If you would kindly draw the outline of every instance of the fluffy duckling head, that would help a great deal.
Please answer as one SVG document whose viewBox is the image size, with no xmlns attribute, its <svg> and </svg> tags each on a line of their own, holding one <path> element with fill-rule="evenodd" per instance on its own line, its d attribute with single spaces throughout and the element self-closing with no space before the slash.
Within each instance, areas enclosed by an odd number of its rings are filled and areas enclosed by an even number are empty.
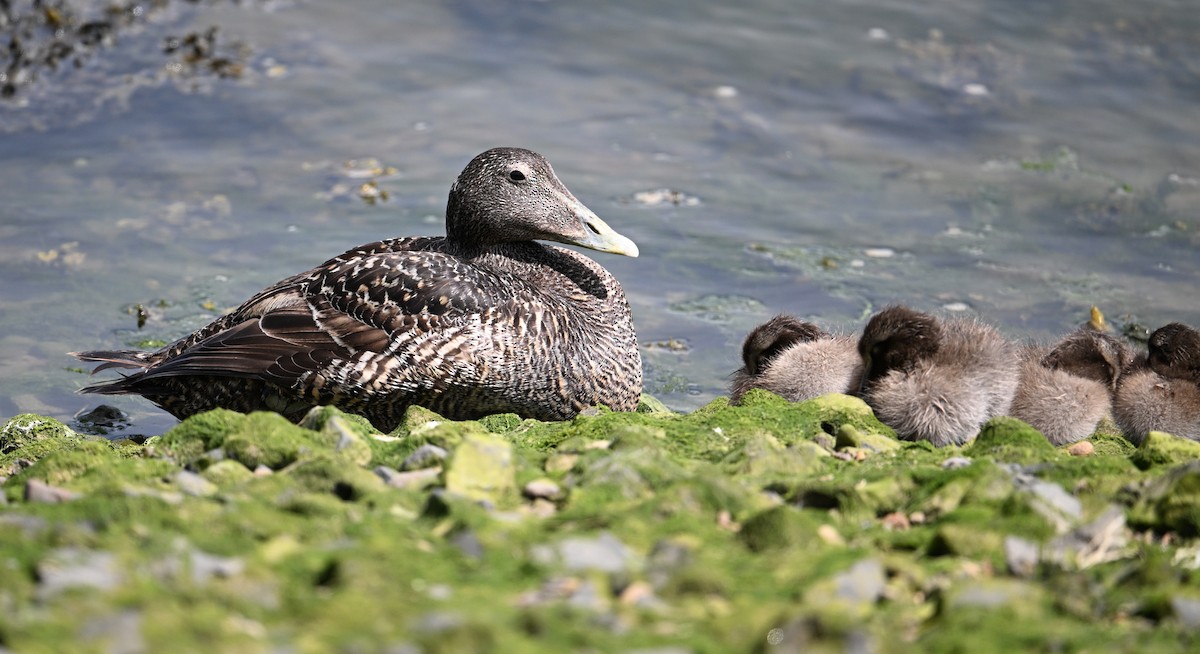
<svg viewBox="0 0 1200 654">
<path fill-rule="evenodd" d="M 892 370 L 911 371 L 919 362 L 936 354 L 942 339 L 942 327 L 935 317 L 901 306 L 892 306 L 884 309 L 871 318 L 864 330 L 858 346 L 864 369 L 860 391 L 868 388 Z"/>
<path fill-rule="evenodd" d="M 742 355 L 746 373 L 750 375 L 757 375 L 765 369 L 772 359 L 797 342 L 812 342 L 826 335 L 819 327 L 789 315 L 780 314 L 752 330 L 747 336 L 743 344 Z"/>
<path fill-rule="evenodd" d="M 1148 344 L 1148 361 L 1151 369 L 1164 377 L 1189 380 L 1200 384 L 1200 332 L 1182 323 L 1171 323 L 1156 330 L 1150 337 Z"/>
</svg>

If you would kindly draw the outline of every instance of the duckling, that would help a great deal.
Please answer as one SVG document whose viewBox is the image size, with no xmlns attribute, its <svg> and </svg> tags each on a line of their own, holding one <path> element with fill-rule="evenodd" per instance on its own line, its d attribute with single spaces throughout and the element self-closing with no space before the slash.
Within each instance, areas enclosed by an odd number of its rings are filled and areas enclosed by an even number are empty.
<svg viewBox="0 0 1200 654">
<path fill-rule="evenodd" d="M 733 374 L 731 385 L 731 403 L 738 404 L 744 394 L 753 388 L 767 389 L 792 401 L 801 401 L 829 393 L 848 393 L 858 388 L 862 367 L 854 337 L 828 334 L 815 325 L 781 313 L 753 330 L 745 338 L 742 351 L 744 366 Z"/>
<path fill-rule="evenodd" d="M 1129 348 L 1115 338 L 1088 328 L 1079 328 L 1050 349 L 1030 344 L 1020 349 L 1021 365 L 1019 383 L 1009 412 L 1011 416 L 1023 420 L 1043 433 L 1052 444 L 1059 446 L 1079 441 L 1095 432 L 1097 422 L 1111 414 L 1111 394 L 1123 369 L 1132 358 Z"/>
<path fill-rule="evenodd" d="M 1161 431 L 1192 440 L 1200 440 L 1200 331 L 1179 323 L 1172 323 L 1157 330 L 1151 335 L 1148 344 L 1149 353 L 1145 361 L 1140 361 L 1122 377 L 1113 401 L 1114 419 L 1129 440 L 1137 444 L 1143 442 L 1150 431 Z"/>
<path fill-rule="evenodd" d="M 939 319 L 903 306 L 891 306 L 876 314 L 868 323 L 857 346 L 864 365 L 861 393 L 881 421 L 895 429 L 900 437 L 911 440 L 926 440 L 939 447 L 952 444 L 960 445 L 974 439 L 985 420 L 1008 413 L 1017 386 L 1019 362 L 1016 348 L 989 326 L 972 319 Z"/>
</svg>

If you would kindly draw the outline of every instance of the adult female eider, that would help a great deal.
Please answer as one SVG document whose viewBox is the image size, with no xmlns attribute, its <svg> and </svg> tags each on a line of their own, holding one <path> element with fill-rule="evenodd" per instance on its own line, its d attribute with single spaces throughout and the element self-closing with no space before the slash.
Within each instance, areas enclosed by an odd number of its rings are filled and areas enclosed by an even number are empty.
<svg viewBox="0 0 1200 654">
<path fill-rule="evenodd" d="M 138 369 L 122 379 L 81 389 L 86 393 L 141 395 L 180 419 L 217 406 L 238 411 L 271 410 L 297 421 L 313 406 L 331 404 L 366 417 L 381 431 L 393 431 L 409 405 L 418 404 L 453 419 L 468 419 L 505 411 L 542 420 L 567 420 L 589 405 L 604 404 L 617 411 L 634 411 L 642 388 L 641 361 L 628 302 L 618 281 L 600 265 L 575 251 L 534 242 L 546 239 L 636 258 L 638 246 L 613 230 L 571 194 L 541 155 L 521 148 L 495 148 L 474 157 L 451 186 L 446 211 L 446 236 L 397 238 L 360 246 L 263 290 L 229 314 L 156 352 L 102 351 L 72 353 L 82 360 L 103 362 L 94 372 L 113 367 Z"/>
</svg>

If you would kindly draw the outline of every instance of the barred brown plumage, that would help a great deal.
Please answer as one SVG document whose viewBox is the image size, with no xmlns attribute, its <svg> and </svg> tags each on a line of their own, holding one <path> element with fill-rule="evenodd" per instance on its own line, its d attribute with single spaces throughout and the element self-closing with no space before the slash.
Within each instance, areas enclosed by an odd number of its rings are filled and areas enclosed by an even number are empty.
<svg viewBox="0 0 1200 654">
<path fill-rule="evenodd" d="M 635 410 L 642 387 L 641 361 L 628 303 L 619 282 L 600 265 L 575 251 L 534 242 L 546 239 L 636 257 L 637 246 L 607 226 L 568 191 L 542 156 L 520 148 L 496 148 L 480 154 L 467 165 L 450 190 L 446 216 L 447 236 L 397 238 L 360 246 L 267 288 L 229 314 L 156 352 L 102 351 L 72 353 L 83 360 L 103 362 L 95 369 L 136 368 L 121 379 L 80 389 L 86 393 L 142 395 L 180 419 L 217 406 L 240 411 L 273 410 L 297 421 L 314 405 L 330 404 L 366 416 L 380 430 L 392 431 L 410 405 L 417 404 L 457 420 L 505 411 L 543 420 L 569 419 L 586 407 L 602 403 L 621 412 Z"/>
</svg>

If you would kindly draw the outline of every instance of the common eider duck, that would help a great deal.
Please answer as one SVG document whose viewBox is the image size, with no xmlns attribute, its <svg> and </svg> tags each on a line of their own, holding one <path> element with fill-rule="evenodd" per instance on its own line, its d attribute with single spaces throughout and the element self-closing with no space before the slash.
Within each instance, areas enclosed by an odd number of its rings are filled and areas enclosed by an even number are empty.
<svg viewBox="0 0 1200 654">
<path fill-rule="evenodd" d="M 763 388 L 792 401 L 801 401 L 829 393 L 849 393 L 858 389 L 863 365 L 857 351 L 857 338 L 827 333 L 815 325 L 792 316 L 780 314 L 753 329 L 744 340 L 742 351 L 743 367 L 733 374 L 731 385 L 731 403 L 738 404 L 745 393 L 754 388 Z"/>
<path fill-rule="evenodd" d="M 1018 361 L 1016 348 L 988 325 L 969 319 L 949 319 L 945 320 L 901 306 L 890 306 L 873 316 L 864 330 L 858 348 L 864 366 L 861 394 L 880 420 L 897 431 L 899 437 L 910 440 L 926 440 L 939 447 L 952 444 L 960 445 L 972 440 L 987 419 L 1008 413 L 1017 384 Z"/>
<path fill-rule="evenodd" d="M 1137 444 L 1143 442 L 1150 431 L 1160 431 L 1200 442 L 1200 331 L 1179 323 L 1172 323 L 1157 330 L 1151 335 L 1148 344 L 1148 357 L 1125 374 L 1120 381 L 1113 402 L 1114 420 L 1129 440 Z"/>
<path fill-rule="evenodd" d="M 1043 433 L 1052 444 L 1059 446 L 1079 441 L 1093 434 L 1100 420 L 1111 415 L 1112 393 L 1122 371 L 1133 360 L 1129 348 L 1115 338 L 1086 327 L 1073 331 L 1052 347 L 1026 345 L 1021 350 L 1021 367 L 1019 381 L 1009 414 L 1026 422 Z"/>
<path fill-rule="evenodd" d="M 381 431 L 393 431 L 410 405 L 421 405 L 451 419 L 469 419 L 503 411 L 541 420 L 569 419 L 588 406 L 603 404 L 617 411 L 634 411 L 642 388 L 641 360 L 628 302 L 620 284 L 605 268 L 575 251 L 534 242 L 548 240 L 636 258 L 638 246 L 612 229 L 570 193 L 541 155 L 521 148 L 495 148 L 473 158 L 451 187 L 446 210 L 446 237 L 401 237 L 360 246 L 263 290 L 230 313 L 156 352 L 98 351 L 71 353 L 83 360 L 103 362 L 94 372 L 110 368 L 135 369 L 122 379 L 80 389 L 85 393 L 141 395 L 180 419 L 217 406 L 238 411 L 273 410 L 295 422 L 315 405 L 332 405 L 365 416 Z"/>
</svg>

